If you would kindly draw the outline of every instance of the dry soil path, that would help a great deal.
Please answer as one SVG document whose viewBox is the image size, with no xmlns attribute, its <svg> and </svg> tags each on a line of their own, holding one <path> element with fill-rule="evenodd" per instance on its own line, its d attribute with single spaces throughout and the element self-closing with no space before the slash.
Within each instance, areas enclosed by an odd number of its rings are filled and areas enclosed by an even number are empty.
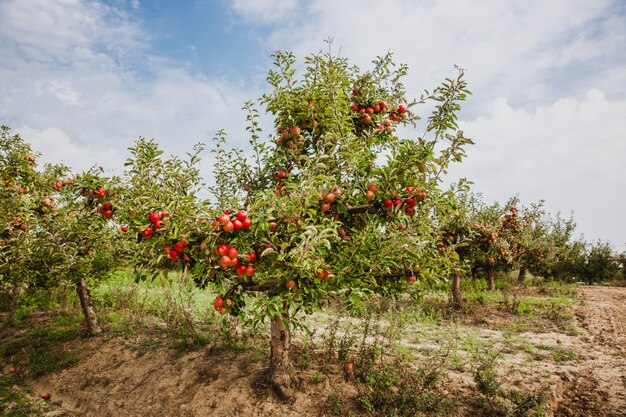
<svg viewBox="0 0 626 417">
<path fill-rule="evenodd" d="M 576 308 L 577 323 L 583 333 L 580 338 L 581 346 L 587 354 L 580 362 L 573 374 L 565 379 L 558 407 L 555 413 L 557 417 L 591 416 L 598 417 L 626 417 L 626 287 L 599 287 L 581 287 L 579 291 L 583 304 Z"/>
</svg>

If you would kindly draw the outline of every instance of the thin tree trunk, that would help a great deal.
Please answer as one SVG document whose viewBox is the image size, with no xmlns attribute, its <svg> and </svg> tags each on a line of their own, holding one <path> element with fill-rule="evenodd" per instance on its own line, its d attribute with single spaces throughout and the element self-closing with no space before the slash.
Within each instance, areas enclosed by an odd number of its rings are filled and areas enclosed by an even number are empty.
<svg viewBox="0 0 626 417">
<path fill-rule="evenodd" d="M 452 282 L 452 292 L 453 306 L 454 308 L 459 310 L 463 308 L 463 304 L 462 299 L 460 285 L 461 279 L 461 275 L 460 273 L 455 275 Z"/>
<path fill-rule="evenodd" d="M 86 281 L 83 279 L 81 279 L 77 287 L 77 293 L 80 299 L 81 307 L 83 311 L 89 334 L 94 335 L 101 333 L 102 331 L 101 327 L 99 326 L 92 299 L 90 292 L 86 285 Z"/>
<path fill-rule="evenodd" d="M 518 282 L 519 284 L 523 284 L 526 274 L 526 269 L 527 269 L 525 265 L 521 265 L 520 268 L 518 278 Z"/>
<path fill-rule="evenodd" d="M 290 362 L 289 358 L 290 342 L 290 331 L 288 327 L 289 317 L 288 305 L 286 300 L 283 305 L 283 311 L 274 316 L 271 321 L 271 333 L 270 352 L 271 350 L 269 381 L 272 387 L 281 400 L 286 401 L 292 397 L 291 390 L 291 379 L 289 374 Z"/>
<path fill-rule="evenodd" d="M 182 275 L 182 282 L 185 283 L 186 283 L 188 275 L 188 264 L 186 264 L 183 266 Z"/>
<path fill-rule="evenodd" d="M 488 274 L 487 278 L 488 284 L 488 290 L 491 291 L 495 290 L 495 270 L 493 267 L 489 267 L 487 272 Z"/>
<path fill-rule="evenodd" d="M 23 291 L 23 289 L 21 285 L 20 284 L 16 284 L 13 288 L 11 294 L 10 309 L 9 311 L 13 312 L 16 310 L 18 301 Z"/>
</svg>

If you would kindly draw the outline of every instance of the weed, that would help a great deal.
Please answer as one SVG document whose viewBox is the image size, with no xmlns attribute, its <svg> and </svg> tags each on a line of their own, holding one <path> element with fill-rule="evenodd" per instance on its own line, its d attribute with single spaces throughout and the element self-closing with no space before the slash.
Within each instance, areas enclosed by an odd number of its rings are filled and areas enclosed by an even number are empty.
<svg viewBox="0 0 626 417">
<path fill-rule="evenodd" d="M 316 372 L 311 375 L 310 379 L 313 384 L 317 384 L 323 381 L 324 377 L 320 372 Z"/>
<path fill-rule="evenodd" d="M 38 406 L 15 385 L 17 381 L 11 376 L 0 375 L 0 415 L 3 415 L 15 417 L 35 417 L 42 416 L 42 413 Z"/>
<path fill-rule="evenodd" d="M 553 358 L 555 362 L 577 361 L 580 359 L 579 358 L 576 352 L 570 349 L 558 347 L 558 348 L 554 350 L 553 354 Z"/>
</svg>

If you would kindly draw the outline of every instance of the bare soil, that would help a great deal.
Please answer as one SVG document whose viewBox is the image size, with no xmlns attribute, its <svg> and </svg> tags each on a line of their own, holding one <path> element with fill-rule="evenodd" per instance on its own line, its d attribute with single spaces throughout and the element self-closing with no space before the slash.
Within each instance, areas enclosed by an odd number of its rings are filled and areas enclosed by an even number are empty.
<svg viewBox="0 0 626 417">
<path fill-rule="evenodd" d="M 176 351 L 167 340 L 157 340 L 154 335 L 144 335 L 133 338 L 109 338 L 104 335 L 89 339 L 78 338 L 69 343 L 80 344 L 81 358 L 74 366 L 30 382 L 33 398 L 46 390 L 52 393 L 53 412 L 48 411 L 48 416 L 115 417 L 168 416 L 194 417 L 205 416 L 264 416 L 292 417 L 338 415 L 328 404 L 329 397 L 346 404 L 356 404 L 357 386 L 340 366 L 320 368 L 323 364 L 313 362 L 306 370 L 296 369 L 297 385 L 293 402 L 279 402 L 264 382 L 269 347 L 261 344 L 250 349 L 213 351 L 209 349 L 187 352 Z M 514 334 L 490 325 L 488 320 L 480 326 L 463 323 L 439 325 L 412 324 L 401 342 L 407 349 L 413 349 L 424 357 L 443 350 L 443 345 L 455 345 L 459 363 L 450 367 L 442 381 L 445 393 L 460 400 L 453 415 L 493 415 L 462 404 L 477 396 L 470 344 L 480 343 L 499 352 L 497 370 L 503 389 L 514 389 L 524 392 L 541 392 L 548 398 L 543 408 L 546 416 L 569 417 L 626 417 L 626 287 L 580 287 L 579 292 L 582 304 L 575 306 L 575 324 L 579 330 L 573 334 L 555 329 L 531 331 Z M 368 415 L 353 405 L 348 408 L 356 415 Z"/>
<path fill-rule="evenodd" d="M 584 333 L 577 340 L 578 347 L 587 353 L 587 357 L 562 378 L 562 383 L 557 386 L 557 405 L 555 415 L 559 417 L 584 416 L 600 416 L 621 417 L 626 416 L 626 287 L 580 287 L 580 294 L 585 303 L 576 310 L 577 320 Z"/>
</svg>

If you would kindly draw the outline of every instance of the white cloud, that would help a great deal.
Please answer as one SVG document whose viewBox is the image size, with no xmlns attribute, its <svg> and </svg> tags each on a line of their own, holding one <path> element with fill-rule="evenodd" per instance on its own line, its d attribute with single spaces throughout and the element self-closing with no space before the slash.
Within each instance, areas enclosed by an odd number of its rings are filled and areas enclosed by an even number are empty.
<svg viewBox="0 0 626 417">
<path fill-rule="evenodd" d="M 524 202 L 545 199 L 550 209 L 567 213 L 573 209 L 581 231 L 589 238 L 606 238 L 621 246 L 626 240 L 626 221 L 617 215 L 626 202 L 623 190 L 626 179 L 623 168 L 626 150 L 622 136 L 626 129 L 626 10 L 619 0 L 556 0 L 547 2 L 542 0 L 426 1 L 387 0 L 314 0 L 298 4 L 298 12 L 277 25 L 260 20 L 256 22 L 269 31 L 266 42 L 269 47 L 294 51 L 299 58 L 324 48 L 323 39 L 334 37 L 334 49 L 366 69 L 374 56 L 394 52 L 396 62 L 406 63 L 411 68 L 406 83 L 409 94 L 417 97 L 423 88 L 432 88 L 453 71 L 454 63 L 466 69 L 466 78 L 474 95 L 463 106 L 464 132 L 477 140 L 466 161 L 455 173 L 475 179 L 477 189 L 491 199 L 502 201 L 519 192 Z"/>
<path fill-rule="evenodd" d="M 468 149 L 468 158 L 462 165 L 454 168 L 453 174 L 475 180 L 475 189 L 483 193 L 488 200 L 503 201 L 518 193 L 524 203 L 546 199 L 546 204 L 553 212 L 560 211 L 567 214 L 573 209 L 580 230 L 589 239 L 609 239 L 617 245 L 626 244 L 626 220 L 621 214 L 626 205 L 624 159 L 626 155 L 626 142 L 622 139 L 626 128 L 626 100 L 608 100 L 602 91 L 593 88 L 581 99 L 562 98 L 546 106 L 539 106 L 531 110 L 513 107 L 504 99 L 496 99 L 490 106 L 489 114 L 470 121 L 461 122 L 463 130 L 475 138 L 476 144 Z"/>
<path fill-rule="evenodd" d="M 255 23 L 282 23 L 290 19 L 298 6 L 298 0 L 232 0 L 232 9 L 248 21 Z"/>
<path fill-rule="evenodd" d="M 42 154 L 40 161 L 42 163 L 62 163 L 75 169 L 80 171 L 88 169 L 97 163 L 99 166 L 108 167 L 118 165 L 121 157 L 119 150 L 113 148 L 104 144 L 92 144 L 88 147 L 81 147 L 72 142 L 68 134 L 62 130 L 56 127 L 50 127 L 42 130 L 34 129 L 28 126 L 23 126 L 16 129 L 36 150 Z"/>
<path fill-rule="evenodd" d="M 515 97 L 516 102 L 522 102 L 551 99 L 571 71 L 582 71 L 598 62 L 608 62 L 618 58 L 623 68 L 626 55 L 625 19 L 623 14 L 613 13 L 619 2 L 608 0 L 590 2 L 585 0 L 526 1 L 516 0 L 463 1 L 347 0 L 314 0 L 300 3 L 289 19 L 269 25 L 268 45 L 272 50 L 278 48 L 292 50 L 300 57 L 324 48 L 322 40 L 332 36 L 335 40 L 335 48 L 363 67 L 367 66 L 373 57 L 391 51 L 395 53 L 397 62 L 407 63 L 412 70 L 407 85 L 415 96 L 424 88 L 432 88 L 449 73 L 455 63 L 466 69 L 470 87 L 483 105 L 500 96 Z M 615 66 L 607 64 L 605 68 L 594 68 L 595 79 L 600 79 Z M 626 85 L 614 85 L 611 90 L 626 95 Z M 587 83 L 586 89 L 594 87 L 594 83 Z M 587 74 L 581 74 L 582 80 L 587 81 Z"/>
<path fill-rule="evenodd" d="M 228 79 L 211 79 L 190 72 L 180 65 L 149 53 L 149 37 L 138 22 L 134 22 L 119 9 L 92 1 L 80 0 L 49 1 L 45 0 L 20 0 L 0 3 L 0 54 L 4 57 L 0 67 L 0 117 L 2 124 L 8 124 L 41 149 L 53 162 L 56 157 L 75 169 L 83 169 L 97 163 L 119 174 L 127 154 L 126 148 L 140 136 L 153 137 L 170 153 L 184 154 L 197 142 L 206 141 L 220 128 L 226 128 L 241 142 L 243 116 L 240 109 L 246 99 L 255 97 L 254 93 Z"/>
</svg>

